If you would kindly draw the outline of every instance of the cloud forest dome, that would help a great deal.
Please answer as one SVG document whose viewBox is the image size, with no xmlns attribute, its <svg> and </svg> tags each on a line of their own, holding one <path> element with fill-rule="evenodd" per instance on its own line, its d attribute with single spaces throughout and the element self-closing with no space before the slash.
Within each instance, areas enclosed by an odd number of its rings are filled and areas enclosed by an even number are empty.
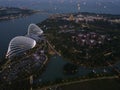
<svg viewBox="0 0 120 90">
<path fill-rule="evenodd" d="M 33 35 L 31 34 L 38 35 L 39 36 L 43 34 L 42 28 L 41 30 L 37 25 L 33 24 L 30 24 L 28 28 L 28 35 Z"/>
<path fill-rule="evenodd" d="M 14 38 L 10 41 L 8 49 L 6 56 L 6 57 L 10 58 L 20 53 L 35 47 L 36 43 L 36 41 L 28 37 L 22 36 L 18 36 Z"/>
</svg>

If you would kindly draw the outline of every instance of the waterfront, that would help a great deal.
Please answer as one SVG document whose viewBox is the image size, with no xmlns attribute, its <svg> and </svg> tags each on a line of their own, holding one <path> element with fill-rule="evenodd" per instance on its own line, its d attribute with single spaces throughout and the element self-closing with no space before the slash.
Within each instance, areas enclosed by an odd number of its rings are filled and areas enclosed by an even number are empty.
<svg viewBox="0 0 120 90">
<path fill-rule="evenodd" d="M 64 57 L 55 56 L 50 59 L 49 64 L 48 64 L 46 69 L 39 78 L 36 79 L 38 80 L 34 80 L 35 84 L 36 84 L 37 81 L 37 85 L 38 84 L 46 82 L 48 82 L 44 84 L 50 83 L 50 84 L 61 80 L 61 82 L 64 82 L 71 79 L 76 78 L 77 78 L 76 80 L 81 77 L 83 78 L 90 77 L 94 74 L 99 77 L 99 76 L 103 75 L 102 78 L 105 75 L 113 75 L 115 74 L 114 70 L 116 69 L 119 70 L 120 68 L 119 63 L 118 63 L 115 65 L 111 65 L 108 63 L 102 62 L 102 61 L 100 58 L 98 61 L 98 55 L 96 58 L 97 62 L 100 62 L 99 65 L 96 63 L 98 65 L 94 67 L 90 67 L 89 68 L 90 64 L 93 62 L 89 61 L 92 59 L 88 59 L 88 61 L 84 60 L 87 63 L 83 65 L 83 62 L 81 62 L 79 63 L 83 66 L 79 66 L 78 72 L 70 75 L 65 75 L 63 67 L 67 64 L 65 63 L 70 63 L 70 59 L 73 57 L 69 58 L 68 57 L 73 56 L 73 53 L 68 55 L 65 53 L 69 52 L 69 50 L 73 52 L 74 51 L 69 49 L 71 49 L 73 44 L 70 43 L 70 44 L 67 43 L 66 45 L 64 44 L 69 41 L 68 38 L 70 39 L 70 37 L 64 37 L 63 35 L 67 36 L 72 35 L 79 34 L 79 37 L 82 36 L 80 37 L 84 36 L 84 40 L 86 36 L 87 37 L 84 32 L 86 32 L 88 33 L 86 34 L 90 36 L 90 33 L 92 34 L 94 33 L 95 37 L 98 35 L 99 39 L 100 39 L 99 35 L 101 36 L 99 30 L 101 31 L 108 34 L 110 32 L 105 30 L 109 30 L 112 32 L 114 33 L 114 29 L 110 30 L 112 29 L 108 28 L 110 29 L 106 29 L 110 26 L 107 24 L 107 27 L 104 27 L 104 25 L 103 25 L 104 29 L 101 29 L 101 24 L 100 22 L 98 26 L 96 25 L 95 25 L 96 27 L 98 30 L 94 29 L 94 28 L 89 26 L 90 23 L 87 24 L 89 27 L 89 28 L 81 30 L 78 30 L 75 34 L 74 30 L 77 30 L 74 28 L 80 27 L 75 24 L 73 24 L 78 16 L 80 16 L 82 17 L 82 15 L 74 16 L 73 15 L 72 24 L 69 24 L 69 23 L 71 20 L 71 18 L 69 18 L 71 15 L 67 17 L 67 15 L 65 14 L 63 15 L 61 15 L 61 20 L 59 15 L 58 14 L 59 20 L 56 15 L 56 18 L 55 16 L 49 19 L 49 18 L 46 20 L 41 24 L 38 25 L 42 27 L 42 26 L 47 25 L 43 28 L 47 28 L 49 27 L 46 32 L 46 34 L 48 30 L 49 34 L 48 37 L 50 42 L 51 40 L 51 43 L 53 46 L 54 44 L 57 51 L 61 52 L 61 55 Z M 93 14 L 93 16 L 89 13 L 93 19 L 100 19 L 103 23 L 104 21 L 105 15 L 104 13 L 104 18 L 99 18 L 102 16 L 98 15 L 100 16 L 96 18 Z M 96 21 L 87 18 L 90 16 L 88 15 L 86 19 L 87 21 L 90 20 L 91 22 L 91 23 Z M 64 51 L 67 47 L 69 47 L 64 54 L 63 56 L 62 54 L 62 50 Z M 59 48 L 61 49 L 58 50 L 58 49 L 61 45 L 62 48 L 62 46 L 66 48 L 64 49 Z M 86 45 L 89 45 L 93 48 L 95 48 L 94 45 L 92 47 L 90 43 Z M 100 48 L 100 49 L 103 47 L 99 47 L 99 43 L 98 45 L 98 47 L 96 43 L 97 48 Z M 91 63 L 88 64 L 89 66 L 87 66 L 85 65 L 89 62 L 91 62 Z M 82 59 L 78 59 L 76 62 L 80 61 Z M 62 37 L 63 38 L 59 38 L 60 34 Z M 64 28 L 64 26 L 65 24 L 67 28 Z M 107 18 L 110 15 L 106 15 Z M 83 24 L 83 22 L 79 22 L 81 23 L 79 24 Z M 53 37 L 54 35 L 55 39 L 53 39 L 52 35 Z M 103 44 L 104 47 L 107 44 Z M 64 56 L 65 55 L 67 56 L 65 59 Z M 95 32 L 96 30 L 96 32 L 100 34 L 97 34 Z M 111 44 L 109 48 L 110 50 L 111 46 Z M 118 32 L 119 32 L 119 27 L 118 30 L 117 28 Z M 84 33 L 84 35 L 80 34 L 83 33 Z M 95 31 L 91 31 L 91 29 Z M 116 34 L 116 38 L 118 33 Z M 86 44 L 82 45 L 85 46 Z M 86 47 L 88 51 L 88 49 L 86 46 L 85 49 Z M 89 53 L 92 54 L 93 52 Z M 82 18 L 80 20 L 82 21 Z M 60 28 L 57 27 L 61 26 L 60 27 Z M 89 40 L 89 38 L 86 39 Z M 85 15 L 84 18 L 85 20 Z M 94 24 L 92 24 L 93 25 L 94 27 Z M 114 26 L 113 23 L 112 25 Z M 71 29 L 72 26 L 72 31 Z M 60 33 L 55 33 L 58 32 Z M 62 40 L 63 42 L 61 43 Z M 95 57 L 95 52 L 94 55 Z M 77 15 L 76 13 L 75 15 Z M 87 31 L 88 29 L 89 31 Z M 101 35 L 103 36 L 105 35 Z M 68 39 L 66 40 L 64 39 Z M 70 41 L 72 41 L 71 39 Z M 117 43 L 116 45 L 118 45 Z M 99 53 L 98 51 L 97 53 Z M 108 53 L 107 55 L 109 55 Z M 60 31 L 62 32 L 59 32 Z M 68 34 L 70 35 L 67 35 Z M 93 40 L 93 37 L 92 38 Z M 79 46 L 80 48 L 80 45 Z M 74 48 L 75 50 L 75 47 Z M 117 49 L 118 51 L 118 48 Z M 85 55 L 86 57 L 86 54 Z M 99 55 L 100 57 L 100 54 Z M 110 59 L 109 60 L 110 62 Z M 78 66 L 78 63 L 77 64 Z M 95 63 L 94 64 L 95 66 Z M 64 41 L 65 40 L 65 42 Z"/>
<path fill-rule="evenodd" d="M 110 67 L 105 67 L 95 68 L 91 68 L 79 67 L 79 69 L 77 70 L 79 70 L 77 74 L 71 75 L 65 75 L 63 72 L 63 67 L 66 63 L 70 63 L 70 62 L 63 59 L 63 58 L 59 56 L 55 56 L 51 58 L 48 65 L 47 66 L 46 70 L 44 71 L 42 75 L 35 80 L 34 79 L 34 83 L 38 83 L 50 81 L 55 81 L 57 79 L 67 79 L 80 77 L 88 75 L 92 72 L 95 71 L 96 74 L 105 73 L 105 72 L 109 74 L 113 73 L 112 72 L 112 68 Z M 120 64 L 118 63 L 115 65 L 118 66 L 117 64 Z"/>
<path fill-rule="evenodd" d="M 56 7 L 54 11 L 52 8 L 51 12 L 49 9 L 48 13 L 38 13 L 31 16 L 26 17 L 12 20 L 4 21 L 5 22 L 0 22 L 0 44 L 1 42 L 0 48 L 1 52 L 0 54 L 2 58 L 3 56 L 7 50 L 7 49 L 9 42 L 13 37 L 18 36 L 25 35 L 26 31 L 27 33 L 27 28 L 28 24 L 33 23 L 39 23 L 43 21 L 44 20 L 49 17 L 49 15 L 56 13 L 69 13 L 78 11 L 74 8 L 72 10 L 68 10 L 69 8 L 61 10 L 56 11 Z M 35 80 L 33 81 L 38 84 L 42 82 L 46 82 L 48 81 L 52 82 L 53 80 L 53 82 L 58 79 L 65 79 L 63 80 L 75 78 L 84 77 L 90 74 L 91 72 L 96 74 L 97 75 L 104 73 L 111 74 L 111 73 L 113 74 L 112 68 L 111 67 L 103 68 L 90 68 L 92 69 L 83 67 L 80 66 L 78 70 L 78 73 L 77 73 L 73 75 L 65 75 L 63 72 L 63 68 L 65 64 L 69 62 L 70 61 L 65 61 L 62 57 L 56 56 L 55 56 L 50 59 L 45 71 L 43 72 L 41 76 L 40 76 Z M 115 65 L 119 67 L 119 64 L 117 64 Z M 72 5 L 68 5 L 69 7 Z"/>
<path fill-rule="evenodd" d="M 5 54 L 8 47 L 9 42 L 13 37 L 23 35 L 25 34 L 27 30 L 27 26 L 31 23 L 39 23 L 47 18 L 48 18 L 49 15 L 44 13 L 45 14 L 38 13 L 36 14 L 34 14 L 34 15 L 22 18 L 11 20 L 0 22 L 0 57 L 4 57 Z M 0 5 L 5 6 L 12 6 L 19 7 L 20 5 L 24 7 L 26 4 L 26 7 L 31 8 L 29 9 L 46 10 L 49 14 L 60 13 L 66 13 L 79 12 L 77 8 L 77 3 L 78 3 L 77 1 L 73 3 L 74 2 L 57 3 L 59 2 L 55 3 L 41 2 L 37 3 L 34 5 L 30 4 L 32 3 L 26 3 L 28 2 L 23 3 L 19 3 L 14 1 L 15 2 L 7 2 L 1 1 L 1 4 Z M 119 2 L 117 1 L 113 3 L 113 4 L 109 2 L 109 5 L 108 2 L 103 3 L 102 6 L 98 6 L 97 7 L 96 2 L 92 1 L 94 2 L 87 2 L 87 7 L 84 2 L 81 2 L 81 12 L 90 12 L 103 13 L 120 14 L 120 12 L 118 8 L 119 8 Z M 105 5 L 109 8 L 103 9 L 103 8 L 104 4 Z M 32 5 L 32 7 L 30 6 Z"/>
<path fill-rule="evenodd" d="M 8 45 L 10 41 L 13 37 L 18 36 L 25 35 L 25 34 L 27 30 L 27 26 L 31 23 L 38 23 L 44 20 L 48 17 L 48 14 L 44 14 L 36 13 L 38 14 L 34 14 L 34 15 L 22 18 L 11 20 L 0 22 L 0 44 L 1 42 L 0 49 L 0 57 L 4 57 L 8 47 Z"/>
</svg>

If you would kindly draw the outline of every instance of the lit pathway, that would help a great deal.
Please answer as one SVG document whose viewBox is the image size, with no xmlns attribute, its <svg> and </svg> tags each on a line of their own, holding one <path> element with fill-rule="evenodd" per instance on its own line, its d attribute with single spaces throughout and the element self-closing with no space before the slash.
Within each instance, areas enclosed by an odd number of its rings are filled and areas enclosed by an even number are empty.
<svg viewBox="0 0 120 90">
<path fill-rule="evenodd" d="M 46 90 L 47 88 L 58 87 L 66 85 L 75 84 L 83 82 L 91 81 L 98 80 L 111 79 L 120 78 L 117 76 L 110 76 L 108 77 L 100 77 L 96 78 L 88 79 L 81 80 L 68 82 L 66 83 L 62 83 L 58 84 L 45 87 L 43 88 L 39 88 L 35 90 Z"/>
<path fill-rule="evenodd" d="M 48 45 L 57 55 L 61 56 L 61 54 L 55 50 L 51 44 L 50 45 L 49 41 L 46 41 Z"/>
</svg>

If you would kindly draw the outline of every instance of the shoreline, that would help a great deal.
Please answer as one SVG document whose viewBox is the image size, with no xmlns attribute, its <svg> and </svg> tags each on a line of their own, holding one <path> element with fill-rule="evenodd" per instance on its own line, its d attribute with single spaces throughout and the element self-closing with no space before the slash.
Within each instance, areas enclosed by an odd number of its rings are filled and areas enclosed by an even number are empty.
<svg viewBox="0 0 120 90">
<path fill-rule="evenodd" d="M 5 21 L 17 19 L 24 17 L 27 17 L 36 13 L 44 12 L 45 11 L 35 10 L 27 9 L 21 8 L 17 7 L 19 8 L 13 7 L 1 7 L 0 10 L 1 14 L 0 12 L 0 22 Z"/>
</svg>

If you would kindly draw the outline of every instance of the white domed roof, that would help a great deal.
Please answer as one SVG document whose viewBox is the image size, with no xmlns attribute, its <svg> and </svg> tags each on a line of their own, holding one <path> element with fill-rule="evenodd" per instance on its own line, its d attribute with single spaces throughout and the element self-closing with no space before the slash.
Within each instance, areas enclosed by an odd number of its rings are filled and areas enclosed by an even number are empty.
<svg viewBox="0 0 120 90">
<path fill-rule="evenodd" d="M 43 30 L 39 28 L 36 24 L 30 24 L 28 28 L 28 35 L 34 34 L 37 35 L 42 35 L 43 34 Z"/>
<path fill-rule="evenodd" d="M 14 56 L 20 53 L 30 49 L 34 47 L 35 47 L 36 43 L 36 41 L 28 37 L 22 36 L 18 36 L 14 38 L 10 41 L 8 49 L 6 56 L 9 58 Z"/>
</svg>

